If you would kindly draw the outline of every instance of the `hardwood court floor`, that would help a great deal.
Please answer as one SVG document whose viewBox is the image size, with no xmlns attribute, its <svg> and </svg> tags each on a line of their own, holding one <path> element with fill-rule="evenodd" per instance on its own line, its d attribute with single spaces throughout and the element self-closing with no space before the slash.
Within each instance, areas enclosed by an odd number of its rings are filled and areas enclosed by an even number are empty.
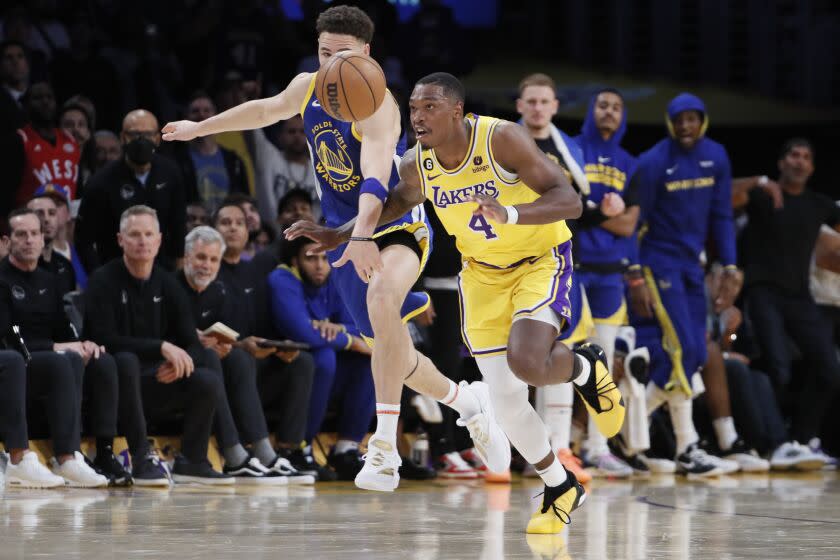
<svg viewBox="0 0 840 560">
<path fill-rule="evenodd" d="M 0 559 L 63 559 L 138 558 L 255 560 L 380 558 L 401 560 L 534 558 L 545 559 L 704 559 L 840 559 L 840 475 L 826 472 L 807 475 L 736 476 L 705 483 L 689 483 L 675 477 L 658 477 L 645 481 L 594 483 L 586 503 L 573 516 L 571 527 L 561 536 L 526 536 L 523 531 L 541 488 L 535 481 L 515 481 L 513 485 L 486 485 L 482 482 L 404 483 L 395 494 L 364 493 L 343 482 L 307 488 L 240 488 L 225 490 L 179 486 L 171 490 L 138 489 L 33 491 L 29 490 L 0 490 Z"/>
</svg>

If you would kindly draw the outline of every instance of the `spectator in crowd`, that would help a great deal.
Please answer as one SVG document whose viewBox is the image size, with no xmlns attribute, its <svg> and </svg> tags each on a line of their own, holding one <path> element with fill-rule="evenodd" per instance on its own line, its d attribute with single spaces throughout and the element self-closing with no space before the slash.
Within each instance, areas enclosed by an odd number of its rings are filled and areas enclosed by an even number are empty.
<svg viewBox="0 0 840 560">
<path fill-rule="evenodd" d="M 253 250 L 255 255 L 270 247 L 274 243 L 277 238 L 277 235 L 275 231 L 269 224 L 262 223 L 259 230 L 255 235 L 253 239 Z"/>
<path fill-rule="evenodd" d="M 742 321 L 742 315 L 738 307 L 730 307 L 722 312 L 712 323 L 711 336 L 718 340 L 709 342 L 709 360 L 703 373 L 708 394 L 706 400 L 723 395 L 721 379 L 714 383 L 707 379 L 707 372 L 720 367 L 713 362 L 722 360 L 725 367 L 726 400 L 718 399 L 724 406 L 722 410 L 710 402 L 709 410 L 719 449 L 743 449 L 748 446 L 740 442 L 747 441 L 771 458 L 769 466 L 775 470 L 809 470 L 825 464 L 827 458 L 805 447 L 797 447 L 794 454 L 778 452 L 790 438 L 769 376 L 765 373 L 752 368 L 750 358 L 733 350 L 733 341 Z M 753 450 L 746 451 L 753 458 L 728 455 L 727 458 L 737 460 L 744 471 L 764 469 L 756 460 Z M 716 279 L 717 271 L 713 271 L 713 283 Z"/>
<path fill-rule="evenodd" d="M 264 220 L 269 221 L 275 218 L 271 214 L 288 192 L 295 189 L 301 189 L 308 193 L 311 201 L 318 201 L 313 204 L 313 213 L 316 221 L 321 216 L 318 198 L 318 183 L 307 145 L 302 118 L 297 115 L 287 120 L 281 122 L 277 137 L 281 152 L 269 152 L 277 158 L 273 166 L 274 174 L 273 180 L 260 185 L 266 189 L 257 191 L 257 196 Z"/>
<path fill-rule="evenodd" d="M 725 470 L 720 459 L 706 453 L 700 446 L 692 415 L 692 377 L 706 362 L 706 305 L 704 273 L 698 261 L 709 233 L 714 238 L 724 270 L 718 293 L 713 296 L 715 312 L 731 307 L 740 287 L 740 274 L 735 264 L 735 244 L 731 202 L 731 179 L 729 159 L 723 146 L 705 136 L 708 120 L 705 104 L 694 95 L 682 93 L 668 104 L 666 122 L 670 135 L 640 156 L 627 198 L 627 206 L 640 206 L 640 221 L 648 225 L 630 272 L 631 322 L 636 330 L 638 345 L 649 348 L 651 385 L 647 397 L 647 409 L 652 412 L 667 401 L 676 439 L 678 469 L 692 478 L 714 476 Z"/>
<path fill-rule="evenodd" d="M 7 487 L 42 488 L 65 487 L 65 479 L 49 471 L 38 459 L 37 455 L 29 449 L 29 441 L 27 421 L 27 385 L 34 386 L 33 379 L 27 379 L 26 363 L 19 352 L 12 350 L 0 350 L 0 437 L 10 458 L 5 470 L 5 483 Z M 73 407 L 65 407 L 51 413 L 58 421 L 73 420 L 66 412 Z M 65 400 L 71 399 L 73 392 L 60 395 L 56 394 L 62 387 L 49 387 L 54 392 L 51 396 Z M 63 381 L 72 387 L 73 381 L 69 378 Z"/>
<path fill-rule="evenodd" d="M 192 313 L 198 328 L 198 337 L 204 347 L 214 352 L 221 361 L 227 397 L 217 404 L 215 430 L 225 461 L 224 472 L 236 478 L 238 483 L 272 484 L 313 483 L 315 477 L 299 474 L 285 458 L 279 457 L 270 444 L 267 426 L 257 389 L 257 365 L 254 357 L 231 342 L 222 342 L 201 332 L 218 322 L 227 323 L 230 308 L 238 303 L 229 300 L 224 284 L 216 279 L 225 249 L 225 244 L 220 232 L 206 226 L 201 226 L 191 231 L 186 237 L 184 270 L 177 276 L 190 301 Z M 240 431 L 245 443 L 251 446 L 252 454 L 248 453 L 240 442 Z"/>
<path fill-rule="evenodd" d="M 778 393 L 795 383 L 801 390 L 792 420 L 791 441 L 779 448 L 775 454 L 791 456 L 808 451 L 802 448 L 816 438 L 840 384 L 840 365 L 831 335 L 809 290 L 809 269 L 822 224 L 840 231 L 840 208 L 831 199 L 808 188 L 808 182 L 814 171 L 814 154 L 810 141 L 796 137 L 784 143 L 778 159 L 779 182 L 770 181 L 765 177 L 746 178 L 736 182 L 732 197 L 735 208 L 744 208 L 750 220 L 744 232 L 744 251 L 742 257 L 745 273 L 746 310 L 751 320 L 764 365 Z M 801 378 L 794 379 L 789 338 L 793 340 L 810 367 L 800 373 Z"/>
<path fill-rule="evenodd" d="M 281 456 L 289 460 L 294 468 L 307 475 L 319 475 L 318 468 L 311 454 L 304 454 L 299 443 L 304 440 L 314 371 L 312 356 L 302 351 L 298 356 L 277 353 L 274 349 L 261 346 L 267 337 L 276 335 L 271 326 L 266 277 L 242 258 L 248 239 L 246 211 L 235 202 L 225 201 L 216 213 L 212 224 L 224 237 L 225 249 L 218 277 L 224 285 L 230 302 L 235 302 L 225 323 L 239 333 L 242 341 L 237 345 L 258 360 L 258 381 L 263 405 L 270 418 L 275 410 L 279 415 L 275 433 Z"/>
<path fill-rule="evenodd" d="M 39 266 L 55 275 L 55 280 L 59 295 L 63 297 L 67 293 L 77 289 L 75 273 L 72 263 L 61 254 L 53 250 L 53 242 L 56 236 L 58 225 L 59 204 L 65 204 L 56 199 L 65 200 L 58 191 L 50 191 L 35 195 L 25 206 L 33 211 L 39 218 L 41 222 L 44 241 L 44 245 L 41 257 L 39 261 Z"/>
<path fill-rule="evenodd" d="M 121 139 L 125 154 L 122 159 L 108 163 L 93 176 L 89 182 L 79 210 L 76 229 L 76 246 L 89 272 L 121 255 L 117 240 L 120 217 L 125 210 L 132 206 L 144 204 L 156 210 L 158 218 L 163 227 L 163 239 L 160 253 L 163 265 L 171 269 L 183 256 L 183 246 L 186 224 L 184 186 L 180 171 L 172 161 L 155 153 L 161 139 L 157 118 L 146 110 L 138 109 L 127 114 L 123 122 Z"/>
<path fill-rule="evenodd" d="M 65 317 L 55 278 L 51 273 L 38 267 L 44 243 L 41 223 L 34 210 L 20 209 L 12 212 L 8 220 L 10 236 L 10 255 L 0 263 L 0 331 L 27 359 L 27 383 L 29 404 L 45 399 L 44 412 L 48 420 L 57 462 L 55 473 L 65 479 L 67 486 L 98 487 L 107 485 L 109 480 L 87 465 L 80 451 L 82 385 L 85 368 L 99 389 L 94 415 L 97 434 L 103 425 L 116 429 L 116 402 L 107 402 L 108 386 L 116 380 L 116 368 L 113 358 L 105 354 L 103 347 L 89 341 L 77 341 Z M 128 476 L 124 469 L 113 474 L 124 478 Z M 105 457 L 103 449 L 102 464 L 107 459 L 119 465 L 113 457 Z M 22 457 L 13 457 L 12 464 L 18 463 Z"/>
<path fill-rule="evenodd" d="M 269 246 L 257 252 L 251 262 L 257 273 L 267 278 L 270 273 L 280 264 L 284 244 L 283 231 L 297 221 L 302 220 L 314 221 L 313 210 L 313 200 L 308 192 L 299 188 L 288 191 L 278 203 L 277 214 L 275 218 L 278 230 L 280 234 Z"/>
<path fill-rule="evenodd" d="M 115 353 L 119 370 L 138 380 L 147 418 L 171 417 L 174 411 L 183 411 L 185 416 L 182 440 L 182 454 L 177 457 L 172 471 L 175 482 L 196 482 L 206 484 L 233 484 L 233 478 L 213 470 L 207 459 L 208 444 L 217 403 L 225 391 L 221 376 L 205 364 L 206 354 L 198 338 L 188 299 L 176 279 L 154 262 L 163 240 L 155 209 L 139 205 L 125 209 L 120 219 L 118 241 L 124 257 L 109 262 L 91 276 L 85 302 L 85 331 L 93 339 Z M 149 446 L 145 438 L 129 437 L 129 445 L 135 457 L 149 457 Z"/>
<path fill-rule="evenodd" d="M 187 232 L 191 231 L 199 226 L 207 226 L 210 222 L 210 214 L 204 204 L 197 202 L 193 202 L 186 205 L 186 226 Z"/>
<path fill-rule="evenodd" d="M 178 143 L 172 145 L 174 156 L 183 174 L 189 201 L 200 201 L 212 209 L 219 205 L 227 196 L 233 193 L 248 194 L 248 186 L 244 163 L 235 153 L 219 146 L 213 135 L 197 138 L 188 143 Z M 209 95 L 199 92 L 193 96 L 187 107 L 187 119 L 199 122 L 215 115 L 217 110 Z"/>
<path fill-rule="evenodd" d="M 59 128 L 70 134 L 79 146 L 81 152 L 79 165 L 78 186 L 80 197 L 84 186 L 94 171 L 96 150 L 92 137 L 92 116 L 88 109 L 80 104 L 65 103 L 62 107 L 59 117 Z"/>
<path fill-rule="evenodd" d="M 44 185 L 35 191 L 34 198 L 49 196 L 56 204 L 56 216 L 55 232 L 49 247 L 51 253 L 60 255 L 71 262 L 75 279 L 75 283 L 80 289 L 84 290 L 87 284 L 87 273 L 73 244 L 69 242 L 72 225 L 70 218 L 70 209 L 66 196 L 62 190 L 56 188 L 52 185 Z"/>
<path fill-rule="evenodd" d="M 363 465 L 357 448 L 368 431 L 375 412 L 375 397 L 370 361 L 370 348 L 361 337 L 330 278 L 330 266 L 324 252 L 308 253 L 317 245 L 310 240 L 301 238 L 289 243 L 284 254 L 284 263 L 268 277 L 273 326 L 282 337 L 309 344 L 315 363 L 315 374 L 309 406 L 306 440 L 308 446 L 319 432 L 332 396 L 340 402 L 341 412 L 338 423 L 338 441 L 328 457 L 328 463 L 336 472 L 340 480 L 354 480 Z"/>
<path fill-rule="evenodd" d="M 246 215 L 246 222 L 248 233 L 248 242 L 242 256 L 246 260 L 250 260 L 255 255 L 256 251 L 254 241 L 262 226 L 262 220 L 258 210 L 258 203 L 256 199 L 246 194 L 239 193 L 235 193 L 226 198 L 226 201 L 240 206 Z"/>
<path fill-rule="evenodd" d="M 109 130 L 99 130 L 94 134 L 95 148 L 95 160 L 94 171 L 98 171 L 108 163 L 122 158 L 122 147 L 119 137 Z"/>
<path fill-rule="evenodd" d="M 31 198 L 38 187 L 47 183 L 51 183 L 62 188 L 70 200 L 75 199 L 81 153 L 79 145 L 69 133 L 56 126 L 56 102 L 52 88 L 47 82 L 39 82 L 31 85 L 21 100 L 31 122 L 19 130 L 20 144 L 18 151 L 21 157 L 18 165 L 21 170 L 21 180 L 16 192 L 15 200 L 18 205 L 23 205 Z"/>
<path fill-rule="evenodd" d="M 0 43 L 0 112 L 0 126 L 13 130 L 22 127 L 26 121 L 21 98 L 28 89 L 30 76 L 29 62 L 24 45 L 16 41 L 7 40 Z"/>
</svg>

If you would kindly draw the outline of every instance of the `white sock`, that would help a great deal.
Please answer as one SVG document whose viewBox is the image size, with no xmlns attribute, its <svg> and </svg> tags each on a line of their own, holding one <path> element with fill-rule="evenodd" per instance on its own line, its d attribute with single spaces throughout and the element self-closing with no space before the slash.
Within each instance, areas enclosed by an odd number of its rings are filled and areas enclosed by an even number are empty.
<svg viewBox="0 0 840 560">
<path fill-rule="evenodd" d="M 591 364 L 587 359 L 582 356 L 578 354 L 574 354 L 575 358 L 580 362 L 581 368 L 579 376 L 572 381 L 579 386 L 582 386 L 588 381 L 590 373 L 591 368 Z"/>
<path fill-rule="evenodd" d="M 574 394 L 572 386 L 567 383 L 542 387 L 538 389 L 542 394 L 542 399 L 544 408 L 543 419 L 548 429 L 553 450 L 557 451 L 570 448 L 570 437 L 572 418 L 572 409 Z"/>
<path fill-rule="evenodd" d="M 459 413 L 461 417 L 467 419 L 481 412 L 480 404 L 476 396 L 471 392 L 465 383 L 463 387 L 450 380 L 447 380 L 449 384 L 449 391 L 445 397 L 439 400 L 440 403 L 450 407 Z"/>
<path fill-rule="evenodd" d="M 668 394 L 654 383 L 652 381 L 647 384 L 646 393 L 647 415 L 649 416 L 654 412 L 668 400 Z"/>
<path fill-rule="evenodd" d="M 737 440 L 738 436 L 734 425 L 734 421 L 731 415 L 713 420 L 713 425 L 717 438 L 720 449 L 724 451 L 730 449 L 733 443 Z"/>
<path fill-rule="evenodd" d="M 607 439 L 598 429 L 598 428 L 591 415 L 588 419 L 587 437 L 583 444 L 584 448 L 590 456 L 599 456 L 609 452 L 609 448 L 607 444 Z"/>
<path fill-rule="evenodd" d="M 397 427 L 400 411 L 400 404 L 395 405 L 380 403 L 376 403 L 377 428 L 371 439 L 377 439 L 391 444 L 396 450 L 396 441 Z"/>
<path fill-rule="evenodd" d="M 359 446 L 358 442 L 351 440 L 339 439 L 334 446 L 334 450 L 335 454 L 342 454 L 353 450 L 357 450 Z"/>
<path fill-rule="evenodd" d="M 699 437 L 693 424 L 692 409 L 692 400 L 681 393 L 675 391 L 668 400 L 670 415 L 674 429 L 676 439 L 677 455 L 684 453 L 689 446 L 699 441 Z"/>
<path fill-rule="evenodd" d="M 543 470 L 536 470 L 547 486 L 552 487 L 556 487 L 567 481 L 567 476 L 565 470 L 559 460 L 554 457 L 550 466 Z"/>
</svg>

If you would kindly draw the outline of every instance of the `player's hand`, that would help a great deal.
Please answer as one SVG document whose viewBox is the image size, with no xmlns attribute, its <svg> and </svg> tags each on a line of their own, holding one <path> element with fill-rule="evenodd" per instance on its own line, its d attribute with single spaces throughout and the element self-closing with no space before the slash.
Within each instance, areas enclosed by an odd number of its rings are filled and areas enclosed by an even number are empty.
<svg viewBox="0 0 840 560">
<path fill-rule="evenodd" d="M 332 250 L 338 247 L 345 241 L 337 229 L 326 227 L 308 220 L 302 220 L 296 222 L 284 231 L 285 238 L 290 241 L 300 237 L 306 237 L 319 244 L 309 250 L 307 254 L 314 254 L 319 252 Z"/>
<path fill-rule="evenodd" d="M 714 308 L 715 312 L 719 313 L 723 310 L 732 306 L 740 291 L 743 283 L 743 275 L 740 270 L 732 268 L 724 270 L 721 276 L 719 290 L 714 302 Z"/>
<path fill-rule="evenodd" d="M 204 348 L 213 349 L 217 346 L 217 340 L 213 337 L 202 334 L 201 331 L 197 330 L 197 335 L 199 340 L 201 344 Z"/>
<path fill-rule="evenodd" d="M 194 364 L 192 359 L 187 352 L 179 347 L 168 342 L 164 341 L 161 346 L 161 354 L 167 363 L 171 364 L 177 377 L 190 376 L 194 369 Z"/>
<path fill-rule="evenodd" d="M 166 141 L 189 141 L 194 139 L 199 136 L 198 131 L 199 123 L 187 120 L 184 120 L 167 123 L 162 129 L 162 139 Z"/>
<path fill-rule="evenodd" d="M 372 355 L 372 348 L 360 337 L 350 335 L 351 345 L 348 350 L 354 352 L 369 356 Z"/>
<path fill-rule="evenodd" d="M 609 218 L 622 214 L 625 209 L 625 204 L 623 198 L 616 193 L 609 192 L 601 199 L 600 210 L 603 215 Z"/>
<path fill-rule="evenodd" d="M 53 347 L 53 351 L 73 352 L 79 354 L 83 360 L 84 364 L 86 365 L 90 359 L 90 355 L 81 342 L 68 342 L 64 343 L 55 343 Z"/>
<path fill-rule="evenodd" d="M 779 209 L 783 208 L 784 202 L 783 191 L 777 182 L 769 179 L 766 184 L 758 186 L 772 199 L 773 203 L 774 209 Z"/>
<path fill-rule="evenodd" d="M 89 359 L 99 359 L 101 354 L 105 353 L 105 348 L 91 341 L 82 341 L 81 344 L 84 351 L 88 358 Z"/>
<path fill-rule="evenodd" d="M 316 320 L 313 323 L 313 328 L 319 331 L 320 335 L 329 342 L 335 340 L 337 334 L 345 330 L 343 326 L 338 324 L 333 323 L 327 320 L 320 321 Z"/>
<path fill-rule="evenodd" d="M 350 241 L 344 251 L 342 255 L 332 266 L 337 268 L 343 266 L 348 262 L 352 262 L 355 269 L 358 275 L 363 282 L 368 283 L 374 274 L 381 271 L 383 266 L 379 250 L 375 242 L 371 241 Z"/>
<path fill-rule="evenodd" d="M 649 290 L 645 282 L 640 284 L 632 285 L 629 290 L 631 307 L 635 315 L 645 318 L 652 318 L 654 315 L 654 310 L 653 299 Z"/>
<path fill-rule="evenodd" d="M 275 354 L 279 359 L 286 363 L 290 363 L 294 361 L 300 354 L 300 350 L 291 350 L 289 351 L 279 351 Z"/>
<path fill-rule="evenodd" d="M 237 343 L 237 346 L 242 348 L 257 359 L 263 359 L 276 353 L 276 349 L 269 347 L 265 348 L 258 345 L 258 343 L 262 342 L 266 339 L 254 336 L 250 336 Z"/>
<path fill-rule="evenodd" d="M 496 198 L 482 193 L 477 193 L 470 196 L 470 201 L 477 203 L 478 207 L 473 212 L 473 216 L 482 216 L 499 224 L 507 223 L 508 219 L 508 214 L 506 208 L 500 204 Z"/>
</svg>

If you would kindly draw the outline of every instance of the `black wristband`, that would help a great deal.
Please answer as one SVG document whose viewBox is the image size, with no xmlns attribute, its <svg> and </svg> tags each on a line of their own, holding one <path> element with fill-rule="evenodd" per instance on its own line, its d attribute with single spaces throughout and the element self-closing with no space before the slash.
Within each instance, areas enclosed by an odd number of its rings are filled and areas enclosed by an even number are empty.
<svg viewBox="0 0 840 560">
<path fill-rule="evenodd" d="M 348 241 L 367 242 L 373 242 L 375 238 L 371 237 L 363 237 L 351 236 Z"/>
</svg>

